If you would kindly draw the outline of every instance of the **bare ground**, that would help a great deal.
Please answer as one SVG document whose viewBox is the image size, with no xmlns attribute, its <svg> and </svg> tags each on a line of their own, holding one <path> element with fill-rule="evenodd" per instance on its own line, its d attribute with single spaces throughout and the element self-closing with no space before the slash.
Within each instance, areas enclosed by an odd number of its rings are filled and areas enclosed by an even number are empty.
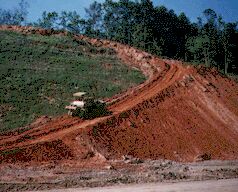
<svg viewBox="0 0 238 192">
<path fill-rule="evenodd" d="M 129 184 L 156 183 L 163 183 L 195 181 L 225 179 L 238 178 L 238 161 L 208 161 L 189 163 L 178 163 L 173 161 L 161 160 L 147 160 L 143 161 L 139 159 L 133 159 L 129 160 L 116 160 L 109 162 L 102 167 L 93 169 L 78 167 L 72 162 L 65 163 L 64 165 L 59 165 L 55 162 L 33 166 L 25 165 L 25 167 L 14 165 L 6 165 L 1 167 L 0 186 L 1 191 L 20 191 L 57 189 L 74 188 L 80 187 L 85 189 L 90 188 L 109 186 L 113 186 Z"/>
<path fill-rule="evenodd" d="M 81 192 L 85 191 L 90 192 L 122 192 L 120 191 L 127 192 L 135 191 L 138 192 L 191 192 L 224 192 L 237 192 L 238 184 L 238 179 L 227 179 L 223 180 L 217 180 L 195 181 L 184 182 L 166 183 L 160 183 L 146 184 L 126 185 L 122 185 L 109 187 L 91 188 L 74 188 L 59 190 L 47 190 L 43 192 L 64 192 L 62 191 L 69 192 L 76 192 L 81 191 Z"/>
<path fill-rule="evenodd" d="M 84 187 L 97 187 L 131 183 L 135 184 L 140 183 L 192 181 L 238 178 L 238 107 L 238 84 L 214 70 L 203 67 L 196 68 L 183 65 L 180 61 L 165 60 L 128 46 L 113 42 L 95 39 L 91 39 L 75 34 L 74 39 L 83 39 L 97 46 L 102 46 L 114 48 L 120 58 L 130 66 L 138 68 L 148 77 L 147 81 L 120 94 L 106 100 L 110 104 L 109 108 L 112 112 L 112 115 L 91 120 L 83 121 L 78 118 L 72 118 L 67 115 L 30 125 L 30 129 L 21 131 L 17 130 L 0 135 L 0 187 L 1 191 L 15 191 L 38 190 Z M 26 34 L 33 33 L 50 36 L 53 31 L 26 27 L 4 26 L 0 30 L 12 30 L 22 32 Z M 133 157 L 121 159 L 124 154 Z M 213 160 L 211 161 L 193 162 L 199 160 Z M 174 161 L 163 160 L 159 159 L 169 159 Z"/>
</svg>

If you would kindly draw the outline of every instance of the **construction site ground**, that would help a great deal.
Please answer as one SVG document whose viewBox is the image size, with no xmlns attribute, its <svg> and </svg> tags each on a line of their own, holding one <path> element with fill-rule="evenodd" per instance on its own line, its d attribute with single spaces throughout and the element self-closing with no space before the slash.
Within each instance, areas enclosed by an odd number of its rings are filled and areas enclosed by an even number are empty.
<svg viewBox="0 0 238 192">
<path fill-rule="evenodd" d="M 107 187 L 87 188 L 72 188 L 61 190 L 57 190 L 57 191 L 76 192 L 81 191 L 81 192 L 85 191 L 90 192 L 121 192 L 119 191 L 128 192 L 132 191 L 143 192 L 155 192 L 153 191 L 162 192 L 172 192 L 170 191 L 182 192 L 186 191 L 193 192 L 201 192 L 199 191 L 208 192 L 212 191 L 219 192 L 236 192 L 237 190 L 238 184 L 236 179 L 230 179 L 228 180 L 213 180 L 199 181 L 187 182 L 165 183 L 140 184 L 132 185 L 134 184 L 127 185 L 123 185 Z M 55 191 L 56 190 L 50 190 L 49 192 Z"/>
<path fill-rule="evenodd" d="M 142 162 L 126 162 L 122 160 L 114 160 L 107 163 L 100 167 L 94 168 L 82 168 L 81 166 L 77 167 L 74 162 L 66 162 L 60 165 L 54 162 L 32 166 L 27 165 L 23 166 L 11 165 L 1 167 L 0 186 L 1 191 L 23 191 L 44 190 L 48 190 L 52 189 L 56 190 L 68 188 L 85 188 L 85 190 L 91 188 L 111 186 L 126 186 L 129 184 L 140 184 L 145 183 L 153 185 L 153 183 L 168 183 L 189 182 L 211 180 L 230 179 L 234 179 L 235 177 L 238 182 L 238 161 L 208 161 L 192 163 L 181 163 L 165 160 L 146 160 Z"/>
<path fill-rule="evenodd" d="M 139 69 L 147 76 L 147 80 L 143 83 L 126 91 L 106 100 L 109 104 L 110 115 L 90 120 L 84 120 L 66 115 L 54 118 L 43 117 L 32 123 L 24 132 L 24 128 L 8 132 L 0 136 L 1 190 L 41 190 L 50 188 L 73 187 L 93 187 L 120 184 L 177 181 L 237 178 L 238 174 L 238 84 L 233 80 L 221 74 L 215 69 L 207 68 L 203 66 L 196 67 L 186 65 L 179 61 L 158 58 L 135 48 L 106 40 L 92 39 L 79 35 L 75 35 L 71 38 L 86 40 L 92 45 L 112 48 L 116 51 L 119 58 L 130 66 Z M 2 26 L 0 30 L 12 30 L 26 34 L 55 35 L 66 35 L 65 32 L 59 32 L 28 27 Z"/>
</svg>

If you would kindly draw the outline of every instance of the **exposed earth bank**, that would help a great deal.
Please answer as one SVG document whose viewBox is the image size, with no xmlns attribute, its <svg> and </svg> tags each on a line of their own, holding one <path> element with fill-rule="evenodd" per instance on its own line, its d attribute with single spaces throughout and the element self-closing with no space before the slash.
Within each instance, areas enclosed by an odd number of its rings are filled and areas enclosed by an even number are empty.
<svg viewBox="0 0 238 192">
<path fill-rule="evenodd" d="M 234 81 L 221 74 L 214 69 L 206 68 L 201 66 L 196 68 L 186 65 L 179 61 L 162 59 L 126 45 L 105 40 L 91 39 L 78 34 L 72 36 L 76 41 L 84 40 L 96 46 L 102 46 L 112 48 L 117 52 L 119 58 L 129 65 L 142 71 L 149 78 L 144 83 L 112 98 L 105 99 L 109 104 L 112 115 L 85 121 L 65 115 L 51 119 L 46 117 L 41 120 L 30 125 L 30 130 L 16 130 L 0 135 L 0 158 L 1 166 L 7 166 L 13 164 L 17 166 L 34 166 L 38 164 L 58 164 L 74 166 L 78 168 L 93 168 L 98 169 L 110 165 L 110 161 L 130 159 L 145 160 L 167 159 L 182 162 L 189 162 L 205 160 L 231 160 L 238 159 L 238 84 Z M 12 30 L 27 34 L 54 35 L 66 35 L 68 33 L 49 30 L 37 29 L 30 27 L 1 26 L 0 30 Z"/>
</svg>

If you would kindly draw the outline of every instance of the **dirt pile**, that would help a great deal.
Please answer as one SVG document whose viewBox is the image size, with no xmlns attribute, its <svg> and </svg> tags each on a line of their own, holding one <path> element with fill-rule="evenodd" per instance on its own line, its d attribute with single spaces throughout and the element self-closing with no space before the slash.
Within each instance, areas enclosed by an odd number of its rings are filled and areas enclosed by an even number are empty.
<svg viewBox="0 0 238 192">
<path fill-rule="evenodd" d="M 0 162 L 35 162 L 61 160 L 77 160 L 91 162 L 97 161 L 102 162 L 108 159 L 117 159 L 127 155 L 143 159 L 169 159 L 179 161 L 193 161 L 203 157 L 211 159 L 238 159 L 238 84 L 214 70 L 203 67 L 196 68 L 184 65 L 178 61 L 161 59 L 144 52 L 128 46 L 106 40 L 92 39 L 79 35 L 75 35 L 71 38 L 86 40 L 93 45 L 113 48 L 125 63 L 142 71 L 149 78 L 146 82 L 123 93 L 117 95 L 106 100 L 110 103 L 109 109 L 113 112 L 113 115 L 86 121 L 66 116 L 46 120 L 42 124 L 37 123 L 29 130 L 21 132 L 14 131 L 4 135 L 0 136 Z M 59 32 L 28 27 L 2 26 L 0 30 L 11 30 L 21 32 L 26 34 L 33 33 L 44 35 L 67 35 L 67 32 Z"/>
</svg>

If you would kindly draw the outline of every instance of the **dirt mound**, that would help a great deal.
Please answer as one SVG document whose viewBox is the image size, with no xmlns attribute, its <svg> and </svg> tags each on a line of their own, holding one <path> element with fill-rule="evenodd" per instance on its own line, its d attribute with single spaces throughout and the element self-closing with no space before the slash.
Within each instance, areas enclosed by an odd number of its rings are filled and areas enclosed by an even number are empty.
<svg viewBox="0 0 238 192">
<path fill-rule="evenodd" d="M 74 39 L 82 39 L 94 45 L 113 48 L 125 63 L 142 71 L 149 78 L 144 83 L 125 92 L 108 99 L 109 107 L 113 115 L 85 121 L 67 116 L 50 119 L 43 119 L 44 123 L 36 122 L 29 130 L 20 132 L 16 131 L 0 136 L 0 162 L 36 162 L 58 160 L 71 160 L 90 161 L 122 158 L 123 155 L 129 155 L 143 159 L 169 159 L 179 161 L 193 161 L 206 154 L 206 159 L 238 159 L 238 84 L 214 70 L 203 67 L 196 68 L 184 65 L 178 61 L 161 59 L 144 52 L 128 46 L 106 40 L 92 39 L 79 35 L 73 35 Z M 24 33 L 34 33 L 44 35 L 54 34 L 59 35 L 65 35 L 66 33 L 26 27 L 2 26 L 0 30 L 12 30 Z"/>
</svg>

